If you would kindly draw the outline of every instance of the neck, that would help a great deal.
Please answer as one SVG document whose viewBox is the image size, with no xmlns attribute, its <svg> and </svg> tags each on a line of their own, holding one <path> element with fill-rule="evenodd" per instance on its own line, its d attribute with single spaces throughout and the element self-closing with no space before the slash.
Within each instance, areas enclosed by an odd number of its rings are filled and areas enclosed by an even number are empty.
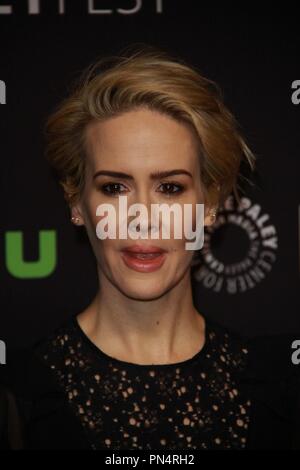
<svg viewBox="0 0 300 470">
<path fill-rule="evenodd" d="M 101 288 L 88 308 L 78 316 L 79 324 L 92 341 L 102 350 L 109 355 L 131 362 L 142 363 L 166 363 L 179 362 L 193 356 L 200 350 L 204 343 L 204 337 L 205 323 L 203 318 L 195 308 L 193 304 L 190 271 L 187 272 L 183 279 L 172 289 L 160 298 L 147 301 L 128 298 L 102 275 L 100 281 Z"/>
</svg>

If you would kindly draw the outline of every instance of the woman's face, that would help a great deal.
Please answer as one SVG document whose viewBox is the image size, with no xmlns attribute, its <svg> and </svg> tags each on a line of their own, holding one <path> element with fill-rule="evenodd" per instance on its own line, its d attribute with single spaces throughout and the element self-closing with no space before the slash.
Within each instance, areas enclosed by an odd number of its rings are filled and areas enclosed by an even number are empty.
<svg viewBox="0 0 300 470">
<path fill-rule="evenodd" d="M 122 239 L 118 237 L 119 203 L 119 196 L 126 196 L 128 209 L 132 204 L 139 203 L 145 205 L 151 216 L 151 204 L 189 204 L 204 203 L 200 179 L 200 168 L 196 137 L 186 125 L 158 112 L 140 108 L 109 119 L 103 122 L 93 122 L 86 129 L 87 154 L 85 186 L 80 202 L 72 208 L 72 215 L 79 217 L 85 227 L 98 263 L 100 275 L 105 277 L 120 291 L 128 297 L 143 300 L 150 300 L 160 297 L 181 281 L 189 269 L 194 252 L 185 248 L 187 239 L 183 235 L 180 239 L 174 238 L 174 228 L 171 221 L 170 239 L 163 239 L 161 221 L 158 226 L 160 239 L 151 239 L 151 220 L 149 220 L 149 238 L 136 240 L 130 238 Z M 96 208 L 103 203 L 114 205 L 116 212 L 116 238 L 98 239 L 96 228 L 102 217 L 96 214 Z M 129 253 L 126 249 L 138 245 L 137 249 L 153 246 L 164 251 L 155 255 L 142 255 Z M 126 218 L 126 225 L 137 217 Z M 193 211 L 193 228 L 195 229 L 195 211 Z M 173 172 L 169 177 L 166 172 Z"/>
</svg>

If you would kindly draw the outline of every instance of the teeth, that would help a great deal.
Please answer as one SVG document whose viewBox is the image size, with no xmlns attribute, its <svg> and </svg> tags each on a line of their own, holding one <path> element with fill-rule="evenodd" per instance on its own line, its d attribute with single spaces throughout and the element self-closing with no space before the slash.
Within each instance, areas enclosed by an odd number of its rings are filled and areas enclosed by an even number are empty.
<svg viewBox="0 0 300 470">
<path fill-rule="evenodd" d="M 161 253 L 130 253 L 129 251 L 130 256 L 132 256 L 139 259 L 153 259 L 161 255 Z"/>
</svg>

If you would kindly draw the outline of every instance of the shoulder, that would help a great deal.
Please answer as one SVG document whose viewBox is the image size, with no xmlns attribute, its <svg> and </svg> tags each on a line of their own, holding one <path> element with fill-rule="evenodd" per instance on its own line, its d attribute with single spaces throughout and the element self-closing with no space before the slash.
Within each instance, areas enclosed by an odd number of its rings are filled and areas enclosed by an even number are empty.
<svg viewBox="0 0 300 470">
<path fill-rule="evenodd" d="M 13 390 L 23 391 L 23 393 L 32 392 L 42 389 L 44 384 L 48 386 L 52 383 L 48 380 L 51 367 L 47 359 L 51 358 L 58 366 L 63 364 L 67 349 L 71 343 L 73 332 L 73 319 L 68 319 L 50 333 L 39 340 L 26 347 L 20 348 L 8 348 L 6 364 L 0 367 L 0 383 L 4 386 Z"/>
<path fill-rule="evenodd" d="M 70 319 L 53 330 L 50 334 L 26 347 L 20 348 L 8 348 L 6 364 L 0 368 L 0 383 L 2 387 L 12 393 L 22 405 L 22 409 L 29 411 L 30 405 L 38 401 L 42 397 L 53 397 L 53 403 L 57 403 L 61 395 L 50 364 L 45 360 L 48 356 L 52 358 L 54 363 L 58 366 L 63 364 L 65 353 L 64 354 L 63 341 L 64 335 L 68 334 L 70 330 Z"/>
<path fill-rule="evenodd" d="M 207 331 L 206 336 L 209 344 L 209 348 L 214 358 L 214 360 L 218 362 L 222 368 L 226 367 L 230 370 L 232 374 L 237 374 L 238 377 L 245 369 L 247 367 L 249 350 L 248 345 L 248 340 L 236 331 L 214 321 L 208 320 L 206 321 Z"/>
<path fill-rule="evenodd" d="M 298 366 L 293 359 L 295 355 L 295 347 L 300 339 L 300 334 L 266 335 L 252 338 L 241 334 L 231 329 L 210 321 L 210 328 L 215 350 L 219 350 L 219 356 L 225 351 L 225 356 L 243 392 L 248 396 L 252 403 L 251 430 L 250 444 L 253 448 L 276 447 L 300 448 L 300 437 L 299 433 L 300 419 L 300 363 Z"/>
<path fill-rule="evenodd" d="M 74 317 L 71 317 L 57 328 L 49 335 L 36 343 L 32 351 L 32 355 L 34 356 L 34 360 L 53 370 L 58 370 L 63 368 L 69 356 L 75 357 L 75 351 L 78 347 L 78 331 L 75 325 Z"/>
<path fill-rule="evenodd" d="M 238 361 L 240 358 L 245 366 L 245 377 L 259 380 L 270 381 L 276 381 L 290 377 L 299 377 L 300 371 L 300 352 L 299 353 L 298 366 L 292 358 L 296 356 L 295 349 L 297 343 L 300 351 L 300 332 L 293 334 L 265 335 L 256 337 L 252 337 L 242 334 L 235 330 L 212 321 L 208 321 L 209 331 L 216 346 L 220 348 L 220 351 L 226 350 L 228 355 L 234 356 Z"/>
<path fill-rule="evenodd" d="M 0 388 L 4 389 L 14 398 L 18 412 L 24 437 L 25 446 L 29 448 L 75 448 L 87 447 L 86 441 L 78 422 L 70 411 L 66 398 L 65 392 L 60 385 L 54 369 L 59 370 L 63 368 L 68 349 L 72 346 L 68 339 L 72 337 L 72 321 L 68 320 L 44 338 L 26 348 L 9 350 L 7 356 L 7 363 L 0 371 Z M 76 340 L 72 338 L 72 344 Z"/>
</svg>

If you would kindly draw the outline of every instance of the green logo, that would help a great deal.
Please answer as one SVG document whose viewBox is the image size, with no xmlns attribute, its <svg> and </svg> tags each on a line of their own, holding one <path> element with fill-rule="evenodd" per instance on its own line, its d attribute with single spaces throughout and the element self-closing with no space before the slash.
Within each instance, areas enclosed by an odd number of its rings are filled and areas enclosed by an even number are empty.
<svg viewBox="0 0 300 470">
<path fill-rule="evenodd" d="M 6 266 L 8 271 L 12 276 L 20 279 L 43 278 L 50 276 L 54 272 L 57 262 L 57 253 L 56 249 L 57 243 L 55 230 L 39 230 L 39 258 L 35 261 L 28 261 L 24 260 L 23 251 L 23 233 L 20 231 L 8 231 L 5 235 L 5 248 Z"/>
</svg>

